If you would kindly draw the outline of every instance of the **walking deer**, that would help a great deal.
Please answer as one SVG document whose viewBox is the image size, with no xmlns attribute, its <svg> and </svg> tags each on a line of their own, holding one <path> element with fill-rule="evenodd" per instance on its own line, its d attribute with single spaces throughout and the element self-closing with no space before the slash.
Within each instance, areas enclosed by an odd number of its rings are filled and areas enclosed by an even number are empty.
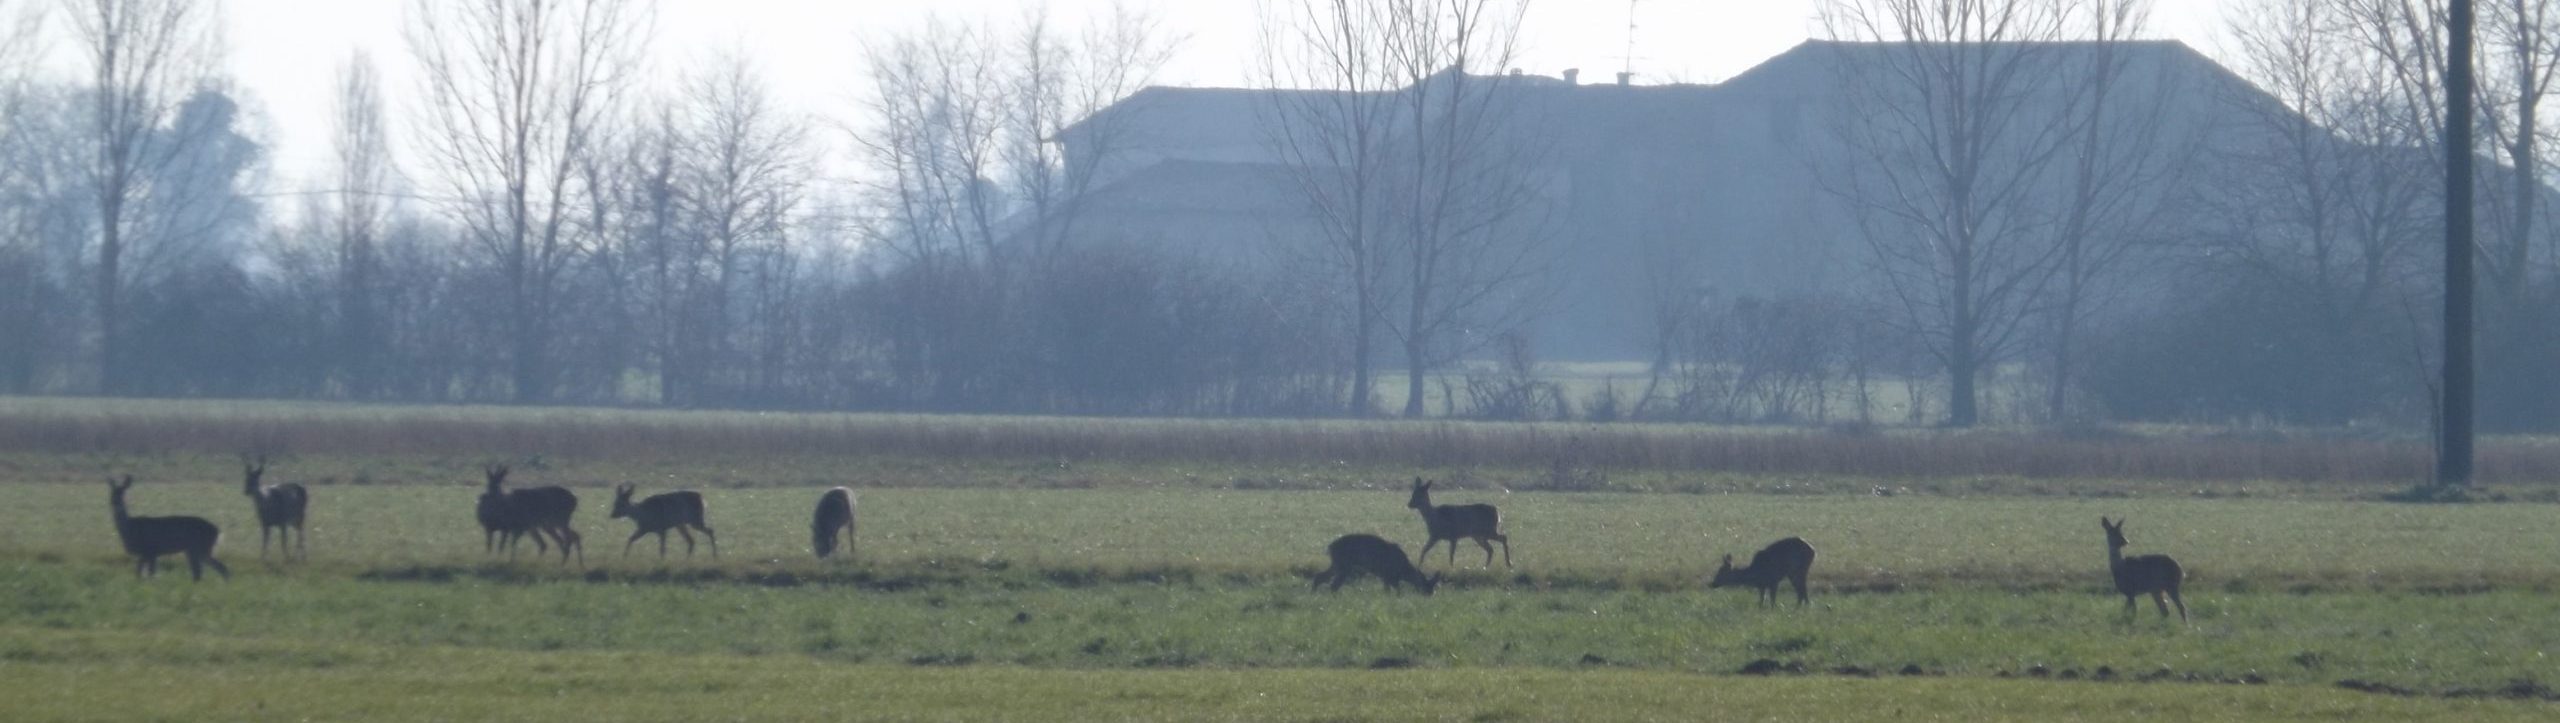
<svg viewBox="0 0 2560 723">
<path fill-rule="evenodd" d="M 822 494 L 815 511 L 813 522 L 813 550 L 818 558 L 824 559 L 833 554 L 841 538 L 847 558 L 854 555 L 857 499 L 852 491 L 844 487 L 835 487 Z"/>
<path fill-rule="evenodd" d="M 1779 584 L 1783 581 L 1791 582 L 1800 607 L 1808 602 L 1807 581 L 1815 555 L 1815 549 L 1799 537 L 1790 537 L 1775 542 L 1755 553 L 1748 567 L 1737 569 L 1732 566 L 1732 555 L 1725 555 L 1721 567 L 1713 574 L 1708 585 L 1711 589 L 1732 586 L 1748 586 L 1756 589 L 1755 601 L 1768 605 L 1776 604 Z"/>
<path fill-rule="evenodd" d="M 1512 567 L 1507 538 L 1501 531 L 1500 516 L 1495 506 L 1487 504 L 1445 505 L 1436 506 L 1431 503 L 1429 492 L 1432 483 L 1416 478 L 1413 483 L 1408 506 L 1419 512 L 1425 523 L 1429 539 L 1416 560 L 1426 559 L 1433 546 L 1444 540 L 1449 541 L 1449 565 L 1453 567 L 1458 541 L 1464 539 L 1473 539 L 1485 550 L 1485 567 L 1489 568 L 1493 558 L 1493 541 L 1502 543 L 1503 560 L 1506 568 Z"/>
<path fill-rule="evenodd" d="M 687 489 L 654 495 L 635 503 L 630 500 L 636 486 L 627 483 L 617 487 L 616 499 L 611 518 L 632 518 L 636 527 L 635 531 L 626 541 L 625 558 L 629 554 L 632 544 L 643 536 L 655 533 L 659 537 L 661 558 L 665 558 L 667 550 L 666 533 L 671 530 L 677 532 L 687 544 L 688 557 L 692 555 L 695 547 L 692 535 L 686 528 L 700 531 L 708 538 L 715 560 L 719 555 L 715 532 L 706 522 L 706 506 L 701 494 Z"/>
<path fill-rule="evenodd" d="M 2169 556 L 2156 554 L 2125 558 L 2120 551 L 2128 544 L 2122 533 L 2124 520 L 2110 521 L 2101 516 L 2102 527 L 2107 535 L 2109 568 L 2117 589 L 2125 598 L 2125 613 L 2131 617 L 2137 609 L 2136 597 L 2149 593 L 2165 619 L 2169 613 L 2169 602 L 2175 602 L 2181 622 L 2188 620 L 2180 594 L 2183 572 L 2179 564 Z"/>
<path fill-rule="evenodd" d="M 119 480 L 109 479 L 111 513 L 119 537 L 127 553 L 135 557 L 137 578 L 156 577 L 158 558 L 174 553 L 185 554 L 193 579 L 200 581 L 204 568 L 210 564 L 226 581 L 231 577 L 227 567 L 213 556 L 221 536 L 218 527 L 205 519 L 191 516 L 135 517 L 129 514 L 125 494 L 133 484 L 133 478 L 128 475 Z"/>
<path fill-rule="evenodd" d="M 1359 573 L 1365 572 L 1380 578 L 1388 590 L 1399 590 L 1402 584 L 1411 583 L 1425 596 L 1432 595 L 1443 576 L 1436 573 L 1427 578 L 1407 557 L 1399 545 L 1370 534 L 1352 534 L 1339 537 L 1328 546 L 1330 567 L 1314 576 L 1310 590 L 1330 582 L 1332 591 L 1336 591 Z"/>
<path fill-rule="evenodd" d="M 260 480 L 267 467 L 267 458 L 262 455 L 243 455 L 244 475 L 244 494 L 251 499 L 261 530 L 261 559 L 266 559 L 271 535 L 283 535 L 288 559 L 307 559 L 307 531 L 305 527 L 305 514 L 309 497 L 305 487 L 295 482 L 266 487 Z"/>
</svg>

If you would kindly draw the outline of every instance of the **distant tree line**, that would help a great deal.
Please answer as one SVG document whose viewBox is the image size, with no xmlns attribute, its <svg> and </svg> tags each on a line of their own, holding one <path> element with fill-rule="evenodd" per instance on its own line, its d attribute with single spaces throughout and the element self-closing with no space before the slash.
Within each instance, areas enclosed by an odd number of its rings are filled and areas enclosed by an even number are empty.
<svg viewBox="0 0 2560 723">
<path fill-rule="evenodd" d="M 339 67 L 328 172 L 303 188 L 275 188 L 253 107 L 223 80 L 214 4 L 200 0 L 0 0 L 0 393 L 1169 415 L 1367 415 L 1379 408 L 1379 363 L 1401 365 L 1401 411 L 1500 418 L 1817 423 L 2069 423 L 2118 420 L 2414 425 L 2430 413 L 2438 113 L 2439 0 L 2249 0 L 2234 17 L 2234 65 L 2255 84 L 2214 100 L 2251 129 L 2195 129 L 2156 112 L 2176 87 L 2113 51 L 2145 35 L 2144 0 L 1827 0 L 1819 20 L 1828 35 L 1885 49 L 1839 69 L 1843 104 L 1825 136 L 1852 153 L 1818 169 L 1831 201 L 1850 219 L 1873 294 L 1724 299 L 1696 288 L 1676 248 L 1645 268 L 1654 354 L 1644 379 L 1595 391 L 1547 380 L 1520 330 L 1550 302 L 1556 191 L 1529 117 L 1501 100 L 1526 3 L 1510 0 L 1268 3 L 1258 83 L 1295 93 L 1263 109 L 1268 144 L 1319 233 L 1257 265 L 1222 262 L 1092 230 L 1085 205 L 1131 134 L 1100 113 L 1150 83 L 1173 43 L 1150 16 L 1118 9 L 1085 19 L 940 20 L 863 43 L 858 117 L 827 123 L 786 110 L 747 59 L 728 55 L 662 74 L 650 66 L 651 5 L 641 0 L 415 2 L 405 20 L 416 91 L 390 93 L 361 53 Z M 2484 3 L 2482 83 L 2485 422 L 2503 430 L 2560 428 L 2560 253 L 2550 214 L 2551 132 L 2539 119 L 2560 62 L 2560 0 Z M 1057 140 L 1072 129 L 1086 145 L 1071 158 Z M 2097 52 L 2052 55 L 2056 40 Z"/>
</svg>

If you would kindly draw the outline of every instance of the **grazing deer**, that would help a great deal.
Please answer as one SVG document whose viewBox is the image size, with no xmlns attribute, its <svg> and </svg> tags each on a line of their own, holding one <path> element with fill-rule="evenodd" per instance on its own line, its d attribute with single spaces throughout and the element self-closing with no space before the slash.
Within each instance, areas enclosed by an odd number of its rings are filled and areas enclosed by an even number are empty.
<svg viewBox="0 0 2560 723">
<path fill-rule="evenodd" d="M 627 483 L 618 486 L 611 518 L 630 518 L 635 522 L 636 530 L 626 541 L 625 558 L 638 538 L 654 533 L 659 536 L 661 557 L 666 557 L 667 532 L 673 530 L 683 537 L 690 558 L 696 545 L 688 528 L 700 531 L 708 538 L 714 558 L 719 557 L 716 535 L 706 522 L 706 506 L 701 494 L 687 489 L 654 495 L 633 504 L 631 498 L 636 486 Z"/>
<path fill-rule="evenodd" d="M 1399 591 L 1402 584 L 1411 583 L 1425 596 L 1432 595 L 1442 578 L 1442 574 L 1436 573 L 1426 578 L 1407 557 L 1399 545 L 1370 534 L 1352 534 L 1343 536 L 1329 544 L 1330 567 L 1316 575 L 1311 584 L 1311 590 L 1330 581 L 1332 591 L 1336 591 L 1359 573 L 1367 572 L 1381 579 L 1387 589 Z"/>
<path fill-rule="evenodd" d="M 136 578 L 156 577 L 158 559 L 172 553 L 185 554 L 194 580 L 200 581 L 205 566 L 210 565 L 228 581 L 230 574 L 226 566 L 213 556 L 221 536 L 218 527 L 205 519 L 191 516 L 133 517 L 128 512 L 125 496 L 134 479 L 127 474 L 120 481 L 109 479 L 111 513 L 118 535 L 126 551 L 137 559 Z"/>
<path fill-rule="evenodd" d="M 2169 602 L 2175 602 L 2180 620 L 2187 621 L 2187 614 L 2179 593 L 2184 573 L 2179 564 L 2168 556 L 2156 554 L 2125 558 L 2120 551 L 2128 544 L 2122 533 L 2123 520 L 2110 521 L 2101 516 L 2102 527 L 2107 535 L 2109 568 L 2117 589 L 2126 599 L 2125 610 L 2128 617 L 2135 613 L 2137 596 L 2147 593 L 2151 596 L 2165 620 L 2169 612 Z"/>
<path fill-rule="evenodd" d="M 1484 549 L 1487 556 L 1484 565 L 1489 568 L 1493 558 L 1493 542 L 1501 542 L 1505 568 L 1511 567 L 1507 538 L 1500 530 L 1500 516 L 1495 506 L 1487 504 L 1452 505 L 1435 506 L 1430 501 L 1429 490 L 1432 483 L 1415 478 L 1407 507 L 1417 510 L 1425 522 L 1429 539 L 1416 560 L 1425 559 L 1433 546 L 1444 540 L 1449 541 L 1449 565 L 1453 567 L 1458 540 L 1473 539 Z"/>
<path fill-rule="evenodd" d="M 281 543 L 287 546 L 287 559 L 307 559 L 307 530 L 305 526 L 305 513 L 309 496 L 304 486 L 294 483 L 266 487 L 260 481 L 268 463 L 264 455 L 243 455 L 244 473 L 244 494 L 251 499 L 261 528 L 261 559 L 267 558 L 270 536 L 281 534 L 285 538 Z"/>
<path fill-rule="evenodd" d="M 813 522 L 813 550 L 818 558 L 824 559 L 832 555 L 841 538 L 847 558 L 853 556 L 855 548 L 856 505 L 857 499 L 852 491 L 844 487 L 835 487 L 822 494 L 815 511 Z"/>
<path fill-rule="evenodd" d="M 1731 555 L 1725 555 L 1721 566 L 1713 575 L 1708 585 L 1710 589 L 1741 585 L 1756 588 L 1755 601 L 1773 606 L 1777 601 L 1777 588 L 1781 581 L 1791 582 L 1801 608 L 1808 602 L 1807 580 L 1815 555 L 1815 549 L 1799 537 L 1790 537 L 1772 543 L 1756 553 L 1747 567 L 1735 569 Z"/>
</svg>

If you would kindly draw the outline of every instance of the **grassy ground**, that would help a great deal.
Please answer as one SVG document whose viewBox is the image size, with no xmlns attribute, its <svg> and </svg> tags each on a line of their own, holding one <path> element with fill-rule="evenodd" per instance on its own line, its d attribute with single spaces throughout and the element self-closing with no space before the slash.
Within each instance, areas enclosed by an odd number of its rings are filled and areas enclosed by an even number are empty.
<svg viewBox="0 0 2560 723">
<path fill-rule="evenodd" d="M 1687 428 L 1509 427 L 1447 424 L 1257 423 L 339 407 L 0 400 L 0 694 L 12 719 L 948 718 L 1209 719 L 2016 719 L 2550 718 L 2560 652 L 2560 534 L 2549 504 L 2400 505 L 2363 501 L 2402 484 L 2343 472 L 2383 447 L 2288 439 L 2208 448 L 2198 476 L 2081 476 L 2086 471 L 2159 469 L 2194 437 L 2083 444 L 2065 473 L 1888 477 L 1835 472 L 1784 474 L 1722 468 L 1717 449 L 1786 460 L 1846 439 L 1855 455 L 1925 454 L 1924 469 L 1994 469 L 2036 438 L 1883 434 L 1913 447 L 1857 446 L 1872 438 Z M 1437 502 L 1500 504 L 1516 566 L 1487 570 L 1470 544 L 1438 596 L 1386 595 L 1368 580 L 1333 594 L 1305 588 L 1333 536 L 1371 531 L 1418 549 L 1421 523 L 1403 504 L 1410 475 L 1441 478 Z M 513 460 L 517 485 L 568 484 L 581 494 L 584 565 L 486 556 L 473 514 L 483 461 Z M 129 473 L 136 514 L 200 514 L 222 525 L 235 580 L 189 585 L 182 574 L 136 583 L 106 520 L 104 475 Z M 304 442 L 268 478 L 312 485 L 313 560 L 264 564 L 228 444 L 289 437 Z M 628 522 L 606 519 L 612 483 L 704 489 L 724 554 L 659 560 L 652 540 L 622 558 Z M 2171 552 L 2188 568 L 2189 624 L 2124 613 L 2105 576 L 2099 515 L 2128 518 L 2133 553 Z M 1818 547 L 1812 607 L 1761 610 L 1747 592 L 1699 589 L 1714 561 L 1795 534 Z M 858 559 L 822 563 L 807 556 L 807 514 L 820 488 L 841 483 L 862 489 Z M 2559 476 L 2511 478 L 2498 488 L 2521 502 L 2560 496 Z M 1595 457 L 1653 462 L 1539 466 L 1581 438 Z M 2298 477 L 2208 475 L 2228 468 L 2315 471 Z M 2506 440 L 2511 459 L 2539 459 L 2544 441 Z"/>
<path fill-rule="evenodd" d="M 1745 678 L 1628 670 L 1552 671 L 1503 668 L 1365 671 L 1286 669 L 1152 671 L 1035 669 L 1005 666 L 933 667 L 828 664 L 795 657 L 565 652 L 535 653 L 440 646 L 393 646 L 162 634 L 69 632 L 0 628 L 0 691 L 15 720 L 657 720 L 1475 720 L 1872 720 L 1890 717 L 1971 720 L 2542 720 L 2551 713 L 2546 705 L 2505 701 L 2394 698 L 2323 687 L 2068 683 L 1960 678 Z"/>
<path fill-rule="evenodd" d="M 327 405 L 310 403 L 0 398 L 0 478 L 64 480 L 116 466 L 149 477 L 223 476 L 231 453 L 259 447 L 294 454 L 289 475 L 371 482 L 417 482 L 464 476 L 487 460 L 508 460 L 592 479 L 642 479 L 657 475 L 738 486 L 852 483 L 883 486 L 1202 487 L 1316 489 L 1421 475 L 1478 479 L 1516 489 L 1681 492 L 1864 492 L 1876 484 L 1936 493 L 2071 494 L 2190 492 L 2352 498 L 2405 489 L 2430 470 L 2427 442 L 2411 435 L 2193 430 L 1896 430 L 1838 433 L 1823 430 L 1618 424 L 1501 424 L 1425 421 L 1091 419 L 853 414 L 775 414 L 594 409 Z M 2496 493 L 2529 500 L 2560 500 L 2560 439 L 2516 437 L 2483 440 L 2478 474 Z"/>
<path fill-rule="evenodd" d="M 233 583 L 132 582 L 103 520 L 103 485 L 28 485 L 0 519 L 1 627 L 547 651 L 636 651 L 696 655 L 792 655 L 852 663 L 993 664 L 1075 668 L 1608 667 L 1728 674 L 1759 658 L 1823 669 L 1921 670 L 1972 678 L 2034 670 L 2236 679 L 2319 686 L 2355 678 L 2430 692 L 2560 678 L 2560 630 L 2533 622 L 2560 618 L 2545 552 L 2560 542 L 2543 505 L 2405 506 L 2337 502 L 1519 494 L 1498 498 L 1511 520 L 1518 568 L 1498 575 L 1472 570 L 1482 555 L 1462 556 L 1459 583 L 1435 597 L 1379 595 L 1371 582 L 1332 595 L 1303 588 L 1324 541 L 1341 531 L 1374 530 L 1411 542 L 1419 525 L 1392 492 L 1216 492 L 1181 490 L 876 490 L 864 496 L 860 562 L 822 564 L 805 558 L 803 510 L 817 490 L 722 490 L 711 495 L 712 522 L 725 531 L 722 560 L 618 556 L 619 523 L 582 516 L 593 548 L 589 568 L 484 562 L 465 487 L 324 487 L 314 491 L 318 544 L 310 565 L 261 566 L 252 552 L 245 500 L 215 484 L 136 488 L 137 513 L 202 512 L 232 529 Z M 2128 622 L 2105 589 L 2098 514 L 2130 515 L 2136 551 L 2171 550 L 2196 571 L 2187 593 L 2194 624 L 2163 623 L 2148 609 Z M 1784 534 L 1804 534 L 1822 549 L 1811 610 L 1756 610 L 1745 593 L 1697 589 L 1708 560 Z"/>
</svg>

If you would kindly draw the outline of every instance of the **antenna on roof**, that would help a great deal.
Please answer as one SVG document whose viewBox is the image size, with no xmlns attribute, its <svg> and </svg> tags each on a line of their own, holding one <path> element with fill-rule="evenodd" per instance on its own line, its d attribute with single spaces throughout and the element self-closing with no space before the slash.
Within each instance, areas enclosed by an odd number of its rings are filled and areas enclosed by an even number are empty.
<svg viewBox="0 0 2560 723">
<path fill-rule="evenodd" d="M 1620 77 L 1622 86 L 1633 75 L 1633 62 L 1635 58 L 1637 25 L 1636 18 L 1636 11 L 1640 0 L 1629 0 L 1627 15 L 1627 32 L 1625 53 L 1622 70 Z"/>
</svg>

